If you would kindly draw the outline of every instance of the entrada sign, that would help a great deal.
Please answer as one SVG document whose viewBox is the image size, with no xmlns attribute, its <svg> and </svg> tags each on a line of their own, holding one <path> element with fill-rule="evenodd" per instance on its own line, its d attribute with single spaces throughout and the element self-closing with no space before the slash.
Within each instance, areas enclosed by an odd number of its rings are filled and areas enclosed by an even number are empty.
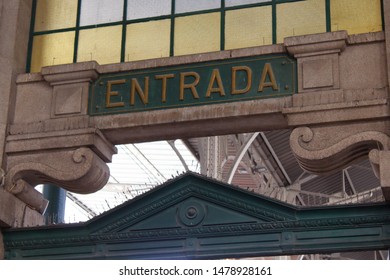
<svg viewBox="0 0 390 280">
<path fill-rule="evenodd" d="M 90 92 L 89 111 L 90 115 L 111 114 L 163 109 L 237 101 L 292 95 L 295 91 L 296 62 L 286 55 L 281 54 L 272 56 L 261 56 L 191 64 L 168 67 L 162 67 L 144 70 L 138 70 L 124 73 L 101 75 L 91 86 Z"/>
</svg>

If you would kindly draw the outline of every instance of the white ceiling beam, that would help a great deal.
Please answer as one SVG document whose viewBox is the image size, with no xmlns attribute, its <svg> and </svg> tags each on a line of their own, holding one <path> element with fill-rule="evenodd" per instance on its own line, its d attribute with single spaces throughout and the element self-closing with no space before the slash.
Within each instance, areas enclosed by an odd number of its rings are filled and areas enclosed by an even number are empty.
<svg viewBox="0 0 390 280">
<path fill-rule="evenodd" d="M 250 146 L 251 146 L 253 142 L 259 134 L 259 132 L 255 132 L 248 136 L 245 141 L 242 145 L 237 153 L 235 158 L 233 162 L 233 164 L 228 173 L 227 179 L 227 183 L 230 184 L 232 184 L 231 183 L 239 165 L 245 154 L 248 150 Z"/>
</svg>

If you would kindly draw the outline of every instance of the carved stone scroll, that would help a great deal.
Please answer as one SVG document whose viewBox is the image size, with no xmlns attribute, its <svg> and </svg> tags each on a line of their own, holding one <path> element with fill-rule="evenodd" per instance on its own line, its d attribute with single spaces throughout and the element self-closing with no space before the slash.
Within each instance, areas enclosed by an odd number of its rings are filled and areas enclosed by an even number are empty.
<svg viewBox="0 0 390 280">
<path fill-rule="evenodd" d="M 75 150 L 67 150 L 50 153 L 41 153 L 28 156 L 25 155 L 26 162 L 15 165 L 9 170 L 6 179 L 6 186 L 7 190 L 15 194 L 20 193 L 24 187 L 20 180 L 26 180 L 29 184 L 34 185 L 41 183 L 50 183 L 57 184 L 70 191 L 81 193 L 91 193 L 101 188 L 107 182 L 109 175 L 109 171 L 107 165 L 89 148 L 83 147 Z"/>
<path fill-rule="evenodd" d="M 308 127 L 298 127 L 291 132 L 290 139 L 290 143 L 292 151 L 303 169 L 309 172 L 317 174 L 325 174 L 334 171 L 339 170 L 357 160 L 369 154 L 372 149 L 388 150 L 390 145 L 390 138 L 384 133 L 377 131 L 364 131 L 353 134 L 336 142 L 330 140 L 328 144 L 320 136 L 316 137 L 315 130 Z M 334 129 L 335 135 L 341 128 L 336 126 Z"/>
<path fill-rule="evenodd" d="M 60 186 L 69 191 L 86 194 L 95 192 L 103 187 L 109 179 L 109 169 L 105 162 L 93 151 L 89 148 L 85 147 L 80 148 L 50 152 L 43 152 L 26 155 L 23 158 L 23 162 L 16 164 L 9 169 L 6 176 L 5 185 L 6 190 L 14 194 L 20 199 L 39 211 L 44 212 L 45 205 L 41 197 L 36 195 L 34 188 L 37 184 L 50 183 Z"/>
</svg>

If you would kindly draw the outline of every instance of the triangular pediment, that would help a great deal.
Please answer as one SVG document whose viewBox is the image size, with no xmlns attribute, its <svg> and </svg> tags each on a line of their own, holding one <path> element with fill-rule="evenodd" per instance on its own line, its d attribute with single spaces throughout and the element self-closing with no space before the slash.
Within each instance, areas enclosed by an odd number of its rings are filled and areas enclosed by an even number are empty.
<svg viewBox="0 0 390 280">
<path fill-rule="evenodd" d="M 182 175 L 129 202 L 119 206 L 91 221 L 90 227 L 94 233 L 115 233 L 136 231 L 178 229 L 234 225 L 239 224 L 252 224 L 287 221 L 294 220 L 294 208 L 287 205 L 224 183 L 190 172 Z"/>
<path fill-rule="evenodd" d="M 308 208 L 302 209 L 190 172 L 174 179 L 85 223 L 7 230 L 3 231 L 6 258 L 13 259 L 164 259 L 203 258 L 201 259 L 319 253 L 324 252 L 337 252 L 349 250 L 382 249 L 390 246 L 390 205 L 358 205 Z"/>
</svg>

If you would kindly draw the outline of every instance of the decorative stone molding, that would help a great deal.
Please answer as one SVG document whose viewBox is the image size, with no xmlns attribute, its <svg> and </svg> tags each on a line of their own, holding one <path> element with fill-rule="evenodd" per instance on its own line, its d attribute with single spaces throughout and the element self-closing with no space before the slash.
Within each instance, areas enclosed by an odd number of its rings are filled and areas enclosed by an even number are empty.
<svg viewBox="0 0 390 280">
<path fill-rule="evenodd" d="M 67 129 L 61 131 L 42 132 L 27 134 L 22 134 L 10 135 L 7 139 L 6 154 L 7 152 L 7 166 L 4 189 L 13 194 L 32 208 L 43 214 L 48 202 L 33 188 L 38 184 L 50 183 L 76 193 L 92 193 L 102 188 L 108 180 L 109 176 L 109 169 L 106 163 L 111 161 L 113 155 L 117 150 L 104 136 L 99 130 L 91 128 L 77 129 Z"/>
<path fill-rule="evenodd" d="M 298 92 L 314 91 L 328 89 L 336 89 L 340 88 L 340 80 L 339 53 L 345 49 L 347 42 L 348 35 L 346 31 L 310 35 L 286 38 L 284 41 L 287 51 L 297 59 L 298 77 Z"/>
<path fill-rule="evenodd" d="M 236 257 L 243 253 L 248 257 L 248 251 L 254 256 L 297 254 L 317 252 L 321 248 L 331 251 L 338 250 L 349 251 L 370 248 L 388 248 L 390 241 L 390 208 L 386 205 L 356 205 L 310 208 L 298 208 L 207 178 L 189 172 L 167 182 L 161 186 L 157 187 L 138 199 L 129 201 L 85 223 L 64 226 L 58 225 L 50 232 L 47 227 L 27 229 L 10 229 L 4 231 L 5 259 L 58 259 L 90 259 L 119 258 L 136 259 L 167 258 L 172 259 L 187 258 L 202 259 Z M 149 246 L 142 246 L 146 241 Z"/>
<path fill-rule="evenodd" d="M 316 174 L 324 174 L 341 169 L 351 163 L 369 154 L 371 150 L 379 148 L 380 149 L 388 150 L 390 146 L 390 137 L 384 133 L 377 131 L 365 131 L 352 134 L 347 137 L 334 141 L 331 139 L 327 141 L 321 136 L 320 130 L 316 136 L 316 130 L 308 127 L 298 127 L 291 132 L 290 139 L 290 145 L 293 152 L 299 163 L 304 170 Z M 332 135 L 336 135 L 341 127 L 334 126 Z"/>
<path fill-rule="evenodd" d="M 47 81 L 53 88 L 53 96 L 51 108 L 51 118 L 58 118 L 79 115 L 87 115 L 89 83 L 98 78 L 98 73 L 96 69 L 98 65 L 95 61 L 92 62 L 87 62 L 76 64 L 76 66 L 70 65 L 63 65 L 52 67 L 44 67 L 42 70 L 43 79 Z"/>
<path fill-rule="evenodd" d="M 72 192 L 83 193 L 92 193 L 102 188 L 108 180 L 109 176 L 109 169 L 105 162 L 99 157 L 90 148 L 83 147 L 76 149 L 67 149 L 60 151 L 48 152 L 43 151 L 38 153 L 23 155 L 23 162 L 14 165 L 8 170 L 5 185 L 6 190 L 12 193 L 27 204 L 43 213 L 46 207 L 45 203 L 41 197 L 33 187 L 38 184 L 47 183 L 52 183 Z"/>
</svg>

